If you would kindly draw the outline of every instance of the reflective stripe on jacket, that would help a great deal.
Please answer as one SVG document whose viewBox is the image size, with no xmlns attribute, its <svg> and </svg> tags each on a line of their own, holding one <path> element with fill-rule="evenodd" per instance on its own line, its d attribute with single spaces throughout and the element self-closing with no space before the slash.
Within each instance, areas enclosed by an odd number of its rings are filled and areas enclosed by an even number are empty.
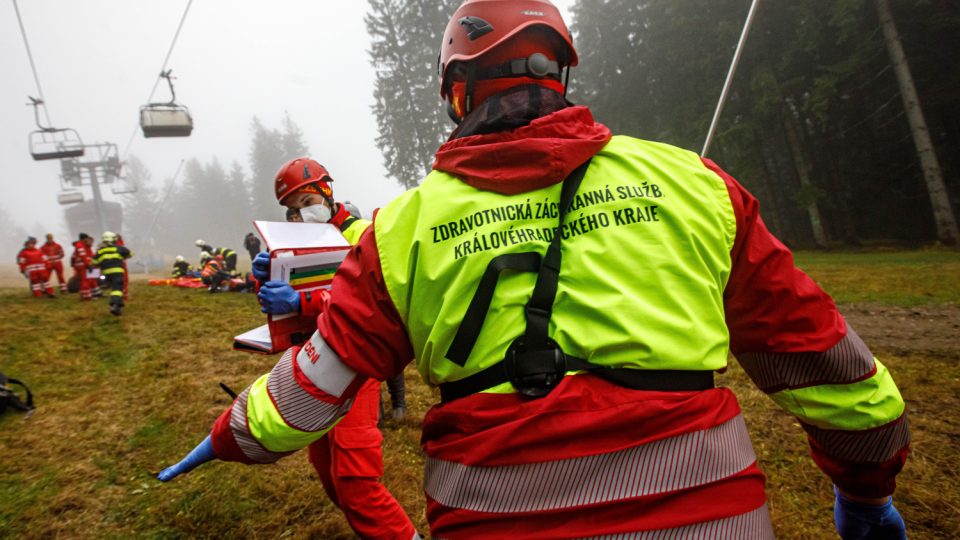
<svg viewBox="0 0 960 540">
<path fill-rule="evenodd" d="M 97 250 L 93 260 L 93 265 L 99 267 L 102 275 L 121 274 L 125 272 L 124 264 L 124 260 L 130 257 L 131 253 L 126 247 L 118 245 L 105 245 Z"/>
<path fill-rule="evenodd" d="M 21 273 L 27 273 L 32 274 L 36 272 L 42 272 L 50 269 L 50 264 L 47 257 L 40 249 L 36 248 L 29 249 L 24 247 L 18 254 L 17 259 Z"/>
<path fill-rule="evenodd" d="M 61 246 L 55 242 L 45 242 L 40 248 L 48 258 L 51 263 L 59 262 L 64 256 L 64 252 Z"/>
</svg>

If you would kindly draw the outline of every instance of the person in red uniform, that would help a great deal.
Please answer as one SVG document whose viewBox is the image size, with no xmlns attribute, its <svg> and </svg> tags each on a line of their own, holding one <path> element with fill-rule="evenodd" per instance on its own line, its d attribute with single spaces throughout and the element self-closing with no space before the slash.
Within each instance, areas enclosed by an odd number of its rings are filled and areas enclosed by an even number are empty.
<svg viewBox="0 0 960 540">
<path fill-rule="evenodd" d="M 64 257 L 64 251 L 61 245 L 54 241 L 54 237 L 52 233 L 46 234 L 46 241 L 40 248 L 47 257 L 51 266 L 51 270 L 56 274 L 61 294 L 67 292 L 67 285 L 63 273 L 63 267 L 62 260 Z"/>
<path fill-rule="evenodd" d="M 78 240 L 73 243 L 74 250 L 71 256 L 71 264 L 79 284 L 80 301 L 92 300 L 95 296 L 100 296 L 100 290 L 97 278 L 88 278 L 88 272 L 92 267 L 92 262 L 94 255 L 92 247 L 93 243 L 93 238 L 85 233 L 80 232 Z"/>
<path fill-rule="evenodd" d="M 33 296 L 39 298 L 45 294 L 49 297 L 54 297 L 54 292 L 49 282 L 51 266 L 49 260 L 42 250 L 37 248 L 37 239 L 33 237 L 28 237 L 24 244 L 23 248 L 18 254 L 17 259 L 20 270 L 29 281 Z"/>
<path fill-rule="evenodd" d="M 351 527 L 361 538 L 384 538 L 409 539 L 416 536 L 415 528 L 404 510 L 379 479 L 383 475 L 382 434 L 377 427 L 380 413 L 380 381 L 371 379 L 358 389 L 351 411 L 325 436 L 309 445 L 308 458 L 319 476 L 330 499 L 340 508 Z M 326 169 L 314 159 L 303 157 L 289 161 L 279 169 L 274 180 L 277 201 L 287 208 L 287 221 L 328 223 L 338 227 L 348 241 L 354 242 L 371 223 L 351 214 L 348 207 L 334 199 L 331 184 L 333 180 Z M 294 311 L 304 316 L 316 317 L 320 312 L 322 294 L 295 291 L 286 282 L 268 281 L 269 253 L 260 253 L 255 257 L 253 266 L 255 275 L 262 285 L 259 295 L 264 312 L 279 314 Z"/>
<path fill-rule="evenodd" d="M 330 499 L 340 508 L 351 527 L 359 537 L 407 540 L 420 537 L 404 510 L 379 479 L 383 474 L 382 435 L 378 428 L 380 393 L 380 382 L 371 378 L 357 388 L 350 411 L 322 437 L 308 445 L 308 459 L 315 469 Z M 287 208 L 287 220 L 293 222 L 328 223 L 336 226 L 348 241 L 355 241 L 371 223 L 353 216 L 345 206 L 334 199 L 330 184 L 333 180 L 323 166 L 313 159 L 304 157 L 292 160 L 281 167 L 275 178 L 275 192 L 279 203 Z M 317 316 L 322 306 L 323 292 L 317 291 L 298 292 L 285 282 L 269 280 L 269 253 L 261 252 L 253 259 L 253 272 L 261 286 L 258 295 L 263 311 L 272 314 L 297 313 L 303 316 Z M 158 478 L 166 482 L 176 476 L 178 465 L 162 471 Z"/>
<path fill-rule="evenodd" d="M 381 209 L 338 270 L 310 343 L 289 349 L 272 370 L 243 391 L 213 425 L 209 438 L 188 455 L 191 466 L 213 457 L 246 463 L 271 463 L 309 443 L 338 421 L 358 388 L 369 378 L 386 379 L 414 359 L 425 381 L 439 387 L 442 403 L 431 408 L 423 422 L 427 518 L 435 538 L 774 538 L 764 483 L 737 398 L 730 388 L 715 387 L 714 372 L 725 369 L 731 352 L 757 387 L 794 418 L 806 434 L 814 461 L 834 484 L 834 522 L 843 540 L 906 539 L 905 525 L 891 498 L 911 445 L 905 403 L 891 375 L 841 315 L 832 299 L 795 265 L 790 251 L 765 228 L 756 199 L 716 164 L 678 147 L 611 134 L 587 109 L 565 100 L 564 73 L 578 58 L 559 11 L 547 0 L 466 0 L 454 14 L 443 35 L 439 61 L 441 94 L 458 126 L 439 150 L 428 178 Z"/>
</svg>

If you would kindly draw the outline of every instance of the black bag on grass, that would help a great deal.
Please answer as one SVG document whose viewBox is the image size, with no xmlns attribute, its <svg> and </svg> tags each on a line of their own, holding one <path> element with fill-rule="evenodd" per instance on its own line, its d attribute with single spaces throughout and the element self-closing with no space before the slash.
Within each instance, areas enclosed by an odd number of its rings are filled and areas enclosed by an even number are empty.
<svg viewBox="0 0 960 540">
<path fill-rule="evenodd" d="M 0 371 L 0 413 L 4 413 L 7 408 L 25 412 L 33 411 L 34 407 L 32 394 L 28 387 L 22 382 L 16 379 L 9 378 Z M 18 385 L 22 387 L 26 393 L 26 400 L 21 400 L 19 396 L 13 390 L 12 385 Z"/>
</svg>

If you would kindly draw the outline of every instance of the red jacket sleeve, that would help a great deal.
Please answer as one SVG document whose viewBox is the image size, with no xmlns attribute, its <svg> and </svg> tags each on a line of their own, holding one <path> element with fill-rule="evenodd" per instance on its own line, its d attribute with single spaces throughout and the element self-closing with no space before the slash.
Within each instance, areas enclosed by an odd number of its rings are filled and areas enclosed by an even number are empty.
<svg viewBox="0 0 960 540">
<path fill-rule="evenodd" d="M 742 352 L 795 352 L 824 351 L 836 344 L 846 334 L 846 326 L 832 299 L 808 276 L 796 267 L 791 251 L 769 232 L 759 214 L 759 202 L 733 178 L 708 159 L 703 159 L 705 165 L 719 175 L 725 181 L 736 218 L 737 232 L 731 256 L 732 268 L 724 296 L 726 318 L 731 337 L 731 349 L 734 354 Z"/>
<path fill-rule="evenodd" d="M 321 313 L 326 302 L 326 297 L 330 292 L 323 290 L 316 289 L 314 290 L 300 292 L 300 314 L 303 316 L 311 316 L 316 317 Z"/>
<path fill-rule="evenodd" d="M 759 215 L 759 202 L 734 179 L 708 159 L 703 163 L 722 178 L 726 184 L 736 218 L 737 230 L 731 255 L 732 263 L 731 273 L 724 295 L 725 313 L 731 339 L 731 349 L 755 384 L 769 394 L 787 389 L 826 384 L 854 384 L 876 374 L 875 359 L 868 348 L 845 322 L 832 299 L 805 274 L 795 266 L 791 252 L 768 231 Z M 845 430 L 816 427 L 798 418 L 808 435 L 813 459 L 836 484 L 848 492 L 862 496 L 877 497 L 892 493 L 895 488 L 895 477 L 905 462 L 909 449 L 909 428 L 904 414 L 880 426 L 862 430 Z"/>
<path fill-rule="evenodd" d="M 369 226 L 339 268 L 333 281 L 331 292 L 318 319 L 318 329 L 326 342 L 351 369 L 366 377 L 381 380 L 386 380 L 400 373 L 413 357 L 413 349 L 404 324 L 387 291 L 382 272 L 373 225 Z"/>
</svg>

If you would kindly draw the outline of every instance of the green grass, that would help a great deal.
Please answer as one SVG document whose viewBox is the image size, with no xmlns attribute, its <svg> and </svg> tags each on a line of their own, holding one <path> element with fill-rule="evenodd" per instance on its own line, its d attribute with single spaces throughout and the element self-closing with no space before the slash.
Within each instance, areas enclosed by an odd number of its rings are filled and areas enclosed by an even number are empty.
<svg viewBox="0 0 960 540">
<path fill-rule="evenodd" d="M 276 359 L 231 351 L 231 336 L 263 323 L 252 294 L 211 294 L 133 283 L 128 307 L 120 319 L 110 316 L 105 301 L 81 303 L 75 295 L 52 300 L 30 298 L 23 287 L 0 289 L 0 370 L 32 385 L 39 409 L 29 420 L 10 412 L 0 417 L 0 538 L 352 538 L 352 533 L 325 493 L 303 453 L 272 466 L 250 467 L 229 463 L 209 464 L 167 485 L 153 480 L 154 473 L 179 459 L 206 435 L 213 421 L 231 400 L 217 387 L 220 380 L 238 391 L 272 366 Z M 953 354 L 933 356 L 907 350 L 874 350 L 895 375 L 910 410 L 914 443 L 910 461 L 899 478 L 898 505 L 910 526 L 911 538 L 960 538 L 960 449 L 960 364 Z M 801 428 L 751 385 L 735 363 L 718 381 L 734 388 L 743 404 L 761 466 L 767 474 L 771 509 L 779 539 L 831 538 L 832 534 L 830 483 L 813 464 Z M 934 310 L 960 303 L 960 255 L 952 251 L 877 253 L 799 253 L 797 262 L 842 303 L 866 303 Z M 384 426 L 385 482 L 422 531 L 426 531 L 419 430 L 425 411 L 438 400 L 436 391 L 425 386 L 412 368 L 407 368 L 409 418 Z"/>
<path fill-rule="evenodd" d="M 815 252 L 800 252 L 795 254 L 796 263 L 836 299 L 837 303 L 873 303 L 906 307 L 930 305 L 956 304 L 960 298 L 960 252 L 953 250 L 927 250 L 928 251 L 835 253 Z"/>
</svg>

